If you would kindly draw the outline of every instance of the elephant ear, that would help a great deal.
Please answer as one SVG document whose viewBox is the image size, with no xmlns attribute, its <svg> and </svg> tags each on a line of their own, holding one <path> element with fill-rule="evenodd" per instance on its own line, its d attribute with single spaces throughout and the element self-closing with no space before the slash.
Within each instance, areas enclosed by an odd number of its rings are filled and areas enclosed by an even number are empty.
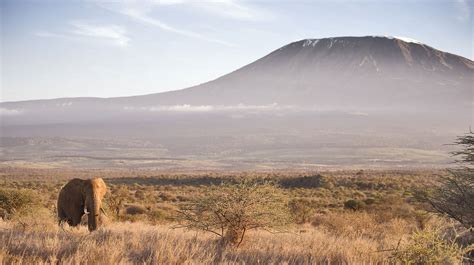
<svg viewBox="0 0 474 265">
<path fill-rule="evenodd" d="M 101 178 L 96 178 L 95 180 L 94 178 L 94 182 L 97 184 L 98 190 L 99 190 L 102 197 L 105 196 L 105 195 L 107 191 L 107 187 L 103 179 Z"/>
<path fill-rule="evenodd" d="M 60 195 L 62 192 L 63 196 L 63 200 L 65 204 L 71 204 L 71 203 L 77 206 L 78 205 L 84 205 L 85 203 L 85 187 L 86 185 L 84 180 L 80 179 L 73 179 L 67 183 L 62 189 Z"/>
</svg>

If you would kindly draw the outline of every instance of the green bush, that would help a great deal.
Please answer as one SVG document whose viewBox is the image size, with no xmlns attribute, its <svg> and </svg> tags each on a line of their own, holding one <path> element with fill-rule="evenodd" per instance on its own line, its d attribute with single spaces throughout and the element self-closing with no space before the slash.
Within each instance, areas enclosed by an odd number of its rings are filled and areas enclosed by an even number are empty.
<svg viewBox="0 0 474 265">
<path fill-rule="evenodd" d="M 351 199 L 344 202 L 344 208 L 349 209 L 355 211 L 357 211 L 365 208 L 366 204 L 363 201 L 355 199 Z"/>
</svg>

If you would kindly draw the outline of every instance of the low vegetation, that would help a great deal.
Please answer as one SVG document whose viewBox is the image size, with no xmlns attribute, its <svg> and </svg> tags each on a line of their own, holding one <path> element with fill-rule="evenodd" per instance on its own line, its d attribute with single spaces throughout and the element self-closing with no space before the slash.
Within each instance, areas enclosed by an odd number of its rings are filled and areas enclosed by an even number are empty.
<svg viewBox="0 0 474 265">
<path fill-rule="evenodd" d="M 412 234 L 407 242 L 402 247 L 398 246 L 393 252 L 393 259 L 401 262 L 405 264 L 458 264 L 467 263 L 471 261 L 466 254 L 474 248 L 471 246 L 467 247 L 463 247 L 456 242 L 455 238 L 447 239 L 442 237 L 443 233 L 440 229 L 424 229 L 426 230 L 417 231 Z"/>
<path fill-rule="evenodd" d="M 85 227 L 60 229 L 57 224 L 55 204 L 59 191 L 71 172 L 54 172 L 60 176 L 51 179 L 48 171 L 5 168 L 1 170 L 3 184 L 0 190 L 0 211 L 3 220 L 0 224 L 0 262 L 8 264 L 74 263 L 89 264 L 256 264 L 470 264 L 474 263 L 473 204 L 473 133 L 458 139 L 458 143 L 465 148 L 455 154 L 460 156 L 460 167 L 454 170 L 422 171 L 385 170 L 308 172 L 241 173 L 230 175 L 215 173 L 189 174 L 158 174 L 150 171 L 136 172 L 79 172 L 79 175 L 99 175 L 105 179 L 109 191 L 105 198 L 106 217 L 101 220 L 102 225 L 96 232 L 88 233 Z M 83 218 L 83 225 L 87 224 L 87 218 Z"/>
<path fill-rule="evenodd" d="M 23 216 L 29 211 L 31 211 L 37 208 L 39 196 L 33 191 L 28 189 L 18 190 L 10 188 L 2 188 L 0 191 L 0 201 L 1 217 L 6 220 L 10 220 L 16 217 Z"/>
<path fill-rule="evenodd" d="M 469 240 L 447 236 L 455 228 L 446 216 L 429 213 L 429 204 L 417 199 L 416 192 L 421 187 L 436 185 L 437 179 L 429 176 L 448 175 L 446 171 L 347 171 L 256 173 L 226 175 L 214 173 L 179 175 L 168 174 L 126 175 L 123 171 L 104 175 L 109 191 L 104 200 L 107 219 L 99 230 L 89 234 L 86 227 L 59 229 L 55 216 L 55 207 L 58 191 L 66 181 L 43 178 L 41 174 L 32 174 L 25 169 L 24 178 L 4 178 L 1 191 L 1 208 L 9 213 L 0 226 L 0 256 L 3 263 L 29 264 L 34 263 L 76 263 L 80 261 L 87 264 L 140 263 L 254 263 L 258 260 L 261 264 L 274 263 L 307 264 L 322 263 L 363 263 L 416 262 L 433 261 L 425 258 L 436 252 L 436 259 L 456 263 L 466 262 L 467 253 L 473 242 Z M 468 229 L 456 227 L 464 232 Z"/>
</svg>

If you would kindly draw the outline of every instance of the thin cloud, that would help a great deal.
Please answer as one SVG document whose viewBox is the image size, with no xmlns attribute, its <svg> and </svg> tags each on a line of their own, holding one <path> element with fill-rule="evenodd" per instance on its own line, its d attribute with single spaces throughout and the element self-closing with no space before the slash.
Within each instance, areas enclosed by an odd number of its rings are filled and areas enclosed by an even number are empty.
<svg viewBox="0 0 474 265">
<path fill-rule="evenodd" d="M 98 5 L 107 9 L 111 6 L 115 5 L 133 7 L 143 10 L 144 7 L 149 10 L 155 7 L 179 5 L 193 8 L 197 11 L 201 11 L 213 15 L 228 19 L 231 19 L 247 21 L 255 21 L 270 20 L 274 18 L 273 13 L 253 5 L 251 5 L 249 1 L 231 0 L 202 0 L 198 1 L 194 0 L 162 0 L 140 1 L 118 1 L 96 0 L 95 1 Z"/>
<path fill-rule="evenodd" d="M 14 109 L 0 108 L 0 116 L 14 116 L 19 115 L 23 113 L 23 110 L 18 109 Z"/>
<path fill-rule="evenodd" d="M 306 106 L 304 107 L 292 105 L 280 105 L 276 103 L 272 104 L 262 105 L 248 105 L 244 104 L 230 105 L 192 105 L 188 104 L 176 105 L 162 105 L 142 107 L 131 106 L 127 106 L 123 107 L 123 110 L 128 111 L 138 111 L 161 112 L 237 112 L 267 112 L 282 111 L 305 112 L 318 112 L 333 111 L 337 109 L 329 106 L 326 107 L 322 106 Z M 357 111 L 349 113 L 355 115 L 366 115 L 365 113 Z"/>
<path fill-rule="evenodd" d="M 126 35 L 126 31 L 123 27 L 115 25 L 94 25 L 78 21 L 72 21 L 71 24 L 75 28 L 71 32 L 76 35 L 81 36 L 96 38 L 108 40 L 118 46 L 123 46 L 121 47 L 127 46 L 130 40 Z"/>
<path fill-rule="evenodd" d="M 33 34 L 39 37 L 54 37 L 61 38 L 65 37 L 65 35 L 53 33 L 48 31 L 38 31 Z"/>
<path fill-rule="evenodd" d="M 129 111 L 140 111 L 163 112 L 210 112 L 233 111 L 266 111 L 287 110 L 294 109 L 294 106 L 281 106 L 275 103 L 274 104 L 264 105 L 246 105 L 242 104 L 234 105 L 191 105 L 187 104 L 179 105 L 166 105 L 146 107 L 136 107 L 128 106 L 124 107 L 124 110 Z"/>
<path fill-rule="evenodd" d="M 122 8 L 118 12 L 131 18 L 142 23 L 148 24 L 159 28 L 163 30 L 184 36 L 204 40 L 210 42 L 217 43 L 223 45 L 232 47 L 235 46 L 234 44 L 221 40 L 208 37 L 198 33 L 191 31 L 176 28 L 165 23 L 148 15 L 148 11 L 136 8 Z"/>
<path fill-rule="evenodd" d="M 220 17 L 233 19 L 237 20 L 248 21 L 260 21 L 273 19 L 273 15 L 270 13 L 256 7 L 244 4 L 238 1 L 232 0 L 228 0 L 212 1 L 201 3 L 203 2 L 189 1 L 189 0 L 185 2 L 193 6 L 206 12 Z"/>
<path fill-rule="evenodd" d="M 82 41 L 86 39 L 98 40 L 105 41 L 115 46 L 124 47 L 128 46 L 130 39 L 126 36 L 126 31 L 123 27 L 116 25 L 98 25 L 89 23 L 82 21 L 71 21 L 69 24 L 73 27 L 64 33 L 56 33 L 48 31 L 38 31 L 34 33 L 37 37 L 55 38 L 59 38 L 76 41 Z"/>
<path fill-rule="evenodd" d="M 152 10 L 164 6 L 176 6 L 181 5 L 204 13 L 223 18 L 245 21 L 254 21 L 267 20 L 272 18 L 271 14 L 262 10 L 239 1 L 231 0 L 211 0 L 203 1 L 181 0 L 169 0 L 141 1 L 136 2 L 134 1 L 117 2 L 113 3 L 99 0 L 97 4 L 105 9 L 125 15 L 139 22 L 153 26 L 165 31 L 192 38 L 198 39 L 231 47 L 236 46 L 232 43 L 219 39 L 210 37 L 197 32 L 179 28 L 168 24 L 150 15 Z"/>
</svg>

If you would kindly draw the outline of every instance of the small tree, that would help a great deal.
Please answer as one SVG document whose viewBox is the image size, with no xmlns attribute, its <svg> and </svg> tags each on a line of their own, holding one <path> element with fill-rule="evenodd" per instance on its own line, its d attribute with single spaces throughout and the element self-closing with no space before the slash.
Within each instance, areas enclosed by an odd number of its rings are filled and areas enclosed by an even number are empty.
<svg viewBox="0 0 474 265">
<path fill-rule="evenodd" d="M 114 190 L 109 193 L 108 194 L 106 198 L 106 203 L 115 216 L 115 217 L 119 217 L 120 213 L 120 209 L 123 208 L 124 203 L 129 193 L 126 187 L 122 186 L 121 185 L 118 189 Z"/>
<path fill-rule="evenodd" d="M 222 239 L 224 243 L 239 246 L 242 242 L 247 231 L 254 229 L 265 229 L 270 230 L 275 229 L 289 223 L 289 219 L 288 209 L 280 190 L 270 183 L 260 183 L 256 181 L 243 180 L 237 184 L 222 184 L 218 186 L 211 186 L 208 192 L 202 196 L 182 206 L 178 213 L 178 219 L 180 223 L 180 227 L 184 227 L 206 231 L 217 235 Z"/>
<path fill-rule="evenodd" d="M 446 215 L 458 221 L 468 229 L 474 228 L 474 167 L 474 133 L 472 132 L 458 138 L 455 144 L 462 146 L 462 150 L 452 153 L 461 159 L 455 161 L 462 166 L 460 168 L 449 170 L 449 175 L 442 178 L 437 188 L 428 192 L 423 192 L 423 198 L 426 199 L 435 211 Z"/>
</svg>

